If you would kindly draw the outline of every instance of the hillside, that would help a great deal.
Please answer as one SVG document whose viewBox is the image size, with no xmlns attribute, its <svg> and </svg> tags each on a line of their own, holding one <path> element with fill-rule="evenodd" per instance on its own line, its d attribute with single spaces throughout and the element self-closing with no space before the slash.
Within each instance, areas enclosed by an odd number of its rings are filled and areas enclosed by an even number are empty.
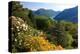
<svg viewBox="0 0 80 54">
<path fill-rule="evenodd" d="M 24 20 L 23 20 L 19 17 L 12 16 L 8 19 L 12 20 L 12 25 L 10 29 L 11 32 L 12 30 L 11 35 L 12 35 L 10 39 L 11 41 L 10 40 L 11 44 L 10 46 L 12 47 L 12 52 L 21 52 L 34 51 L 38 51 L 41 50 L 39 51 L 52 50 L 63 50 L 64 49 L 61 45 L 57 45 L 56 47 L 56 45 L 51 43 L 47 40 L 44 38 L 46 37 L 44 32 L 38 31 L 40 30 L 35 29 L 27 24 L 26 24 Z M 15 43 L 15 44 L 14 45 L 14 43 Z"/>
<path fill-rule="evenodd" d="M 51 19 L 51 17 L 49 16 L 44 15 L 49 13 L 48 12 L 50 13 L 50 15 L 53 10 L 52 11 L 50 10 L 51 11 L 46 11 L 44 7 L 41 11 L 40 9 L 40 11 L 41 14 L 39 15 L 33 14 L 33 10 L 30 10 L 30 9 L 26 7 L 27 8 L 23 8 L 23 5 L 20 4 L 20 2 L 13 1 L 9 3 L 9 25 L 8 23 L 9 28 L 8 26 L 9 32 L 9 52 L 15 53 L 16 52 L 28 52 L 43 51 L 51 51 L 58 50 L 73 49 L 78 48 L 78 24 L 76 23 L 69 22 L 63 21 L 57 21 L 58 19 L 57 20 Z M 65 17 L 62 17 L 65 18 L 66 18 L 69 20 L 73 18 L 78 19 L 74 17 L 78 16 L 77 15 L 77 9 L 75 8 L 70 8 L 72 9 L 67 9 L 60 13 L 61 14 Z M 68 19 L 68 16 L 69 17 L 71 18 Z M 62 18 L 60 18 L 59 19 L 63 20 L 62 19 Z M 54 16 L 53 14 L 52 16 Z"/>
<path fill-rule="evenodd" d="M 37 15 L 42 16 L 55 17 L 58 13 L 59 15 L 60 11 L 56 11 L 48 9 L 38 9 L 37 11 L 33 11 L 33 14 Z"/>
<path fill-rule="evenodd" d="M 54 19 L 60 21 L 61 20 L 68 21 L 76 23 L 78 22 L 78 7 L 73 7 L 75 8 L 66 9 L 57 15 Z"/>
</svg>

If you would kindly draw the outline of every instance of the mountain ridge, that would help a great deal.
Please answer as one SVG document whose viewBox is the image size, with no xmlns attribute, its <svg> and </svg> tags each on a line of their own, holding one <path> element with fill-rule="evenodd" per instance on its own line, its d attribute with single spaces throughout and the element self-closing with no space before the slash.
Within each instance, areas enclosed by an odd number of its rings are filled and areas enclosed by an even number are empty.
<svg viewBox="0 0 80 54">
<path fill-rule="evenodd" d="M 75 23 L 79 22 L 78 21 L 78 6 L 68 9 L 63 10 L 62 12 L 57 15 L 54 19 L 60 21 L 60 20 L 69 21 Z"/>
<path fill-rule="evenodd" d="M 33 14 L 36 15 L 43 16 L 54 17 L 61 12 L 59 11 L 55 11 L 51 9 L 46 9 L 40 8 L 42 9 L 39 9 L 35 11 L 33 11 Z"/>
</svg>

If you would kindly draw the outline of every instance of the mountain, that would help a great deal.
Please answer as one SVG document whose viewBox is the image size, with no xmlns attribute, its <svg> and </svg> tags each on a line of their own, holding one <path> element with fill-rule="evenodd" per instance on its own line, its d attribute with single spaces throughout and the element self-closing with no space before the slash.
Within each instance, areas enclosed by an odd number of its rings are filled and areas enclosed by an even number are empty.
<svg viewBox="0 0 80 54">
<path fill-rule="evenodd" d="M 43 8 L 36 10 L 38 11 L 33 11 L 33 14 L 37 15 L 42 16 L 55 17 L 58 13 L 59 15 L 60 11 L 56 11 L 49 9 L 41 9 Z"/>
<path fill-rule="evenodd" d="M 68 9 L 66 9 L 57 15 L 54 19 L 60 21 L 60 20 L 69 21 L 74 23 L 78 23 L 78 6 L 76 6 L 76 7 Z"/>
</svg>

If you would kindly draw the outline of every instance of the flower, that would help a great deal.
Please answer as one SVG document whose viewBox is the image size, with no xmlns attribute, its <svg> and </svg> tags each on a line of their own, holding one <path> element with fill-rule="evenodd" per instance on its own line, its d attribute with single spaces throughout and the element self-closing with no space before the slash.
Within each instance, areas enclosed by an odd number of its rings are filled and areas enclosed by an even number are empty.
<svg viewBox="0 0 80 54">
<path fill-rule="evenodd" d="M 17 41 L 17 39 L 14 40 Z"/>
<path fill-rule="evenodd" d="M 14 28 L 11 28 L 12 31 Z"/>
<path fill-rule="evenodd" d="M 20 35 L 20 33 L 17 34 Z"/>
<path fill-rule="evenodd" d="M 23 24 L 21 25 L 24 27 L 27 25 Z"/>
<path fill-rule="evenodd" d="M 19 26 L 18 26 L 15 28 L 19 29 Z"/>
<path fill-rule="evenodd" d="M 20 22 L 18 21 L 17 22 L 20 26 Z"/>
<path fill-rule="evenodd" d="M 26 31 L 28 28 L 28 24 L 26 27 Z"/>
</svg>

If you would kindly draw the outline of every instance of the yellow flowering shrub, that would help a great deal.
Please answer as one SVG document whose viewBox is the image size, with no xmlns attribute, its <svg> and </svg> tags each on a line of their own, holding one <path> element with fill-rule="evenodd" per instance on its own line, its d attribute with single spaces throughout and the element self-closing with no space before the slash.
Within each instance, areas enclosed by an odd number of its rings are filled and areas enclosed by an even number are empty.
<svg viewBox="0 0 80 54">
<path fill-rule="evenodd" d="M 55 45 L 50 43 L 49 41 L 44 39 L 44 37 L 36 36 L 26 36 L 24 39 L 24 46 L 27 50 L 28 47 L 29 51 L 43 51 L 56 50 L 62 50 L 63 49 L 60 45 L 58 46 Z"/>
</svg>

